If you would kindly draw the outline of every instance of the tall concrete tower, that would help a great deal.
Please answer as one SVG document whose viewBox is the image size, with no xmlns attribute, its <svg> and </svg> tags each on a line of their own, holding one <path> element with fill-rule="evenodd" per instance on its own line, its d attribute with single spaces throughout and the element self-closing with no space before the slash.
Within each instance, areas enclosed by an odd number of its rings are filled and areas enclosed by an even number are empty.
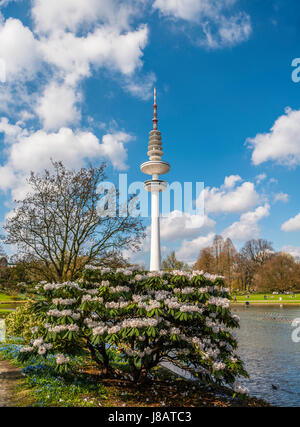
<svg viewBox="0 0 300 427">
<path fill-rule="evenodd" d="M 162 154 L 163 156 L 161 137 L 161 133 L 157 128 L 158 119 L 157 116 L 156 88 L 154 88 L 154 106 L 153 129 L 150 133 L 148 148 L 148 153 L 149 161 L 142 164 L 140 168 L 143 173 L 152 176 L 152 179 L 145 181 L 144 186 L 147 191 L 151 193 L 151 246 L 150 267 L 150 271 L 160 271 L 161 265 L 160 232 L 160 209 L 159 194 L 167 188 L 168 183 L 158 178 L 161 175 L 168 173 L 170 169 L 170 164 L 161 160 Z"/>
</svg>

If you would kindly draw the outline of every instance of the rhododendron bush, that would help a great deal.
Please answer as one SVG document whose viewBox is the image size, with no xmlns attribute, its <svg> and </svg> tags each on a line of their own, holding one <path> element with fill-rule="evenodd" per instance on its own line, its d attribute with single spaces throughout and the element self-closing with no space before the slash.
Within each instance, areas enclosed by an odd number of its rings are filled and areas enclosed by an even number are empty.
<svg viewBox="0 0 300 427">
<path fill-rule="evenodd" d="M 159 363 L 168 362 L 184 370 L 202 381 L 232 384 L 238 375 L 246 376 L 242 362 L 236 354 L 237 342 L 231 331 L 239 326 L 239 318 L 231 313 L 229 303 L 229 293 L 222 278 L 199 272 L 188 273 L 184 272 L 165 272 L 153 273 L 120 269 L 115 271 L 105 268 L 98 268 L 90 266 L 85 271 L 82 278 L 76 282 L 68 282 L 59 284 L 41 283 L 37 286 L 38 299 L 34 306 L 34 310 L 43 320 L 43 325 L 32 329 L 32 339 L 22 350 L 21 356 L 24 360 L 34 353 L 41 355 L 55 354 L 57 367 L 60 372 L 68 370 L 70 357 L 74 355 L 88 353 L 97 364 L 103 374 L 114 376 L 124 375 L 134 381 L 140 381 L 146 378 Z"/>
</svg>

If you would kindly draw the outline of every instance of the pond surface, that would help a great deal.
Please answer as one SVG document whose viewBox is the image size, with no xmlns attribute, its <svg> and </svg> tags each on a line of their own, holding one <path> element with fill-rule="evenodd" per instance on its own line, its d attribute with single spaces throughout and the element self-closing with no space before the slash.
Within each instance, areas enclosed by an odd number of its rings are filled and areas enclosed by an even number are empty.
<svg viewBox="0 0 300 427">
<path fill-rule="evenodd" d="M 248 308 L 244 307 L 235 307 L 231 310 L 241 318 L 241 329 L 234 333 L 239 336 L 239 355 L 245 363 L 247 371 L 250 375 L 250 379 L 242 380 L 240 382 L 247 386 L 251 395 L 263 398 L 273 405 L 280 406 L 300 406 L 300 343 L 293 342 L 291 335 L 295 328 L 292 327 L 293 320 L 300 317 L 300 307 L 271 307 L 267 306 L 263 307 L 254 307 L 252 306 Z M 276 391 L 272 385 L 278 389 Z"/>
</svg>

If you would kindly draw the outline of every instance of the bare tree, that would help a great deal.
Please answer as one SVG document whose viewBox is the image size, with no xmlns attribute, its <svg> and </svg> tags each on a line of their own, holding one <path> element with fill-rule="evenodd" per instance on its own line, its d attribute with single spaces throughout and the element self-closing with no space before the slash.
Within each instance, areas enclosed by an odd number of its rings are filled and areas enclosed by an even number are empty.
<svg viewBox="0 0 300 427">
<path fill-rule="evenodd" d="M 268 260 L 274 256 L 274 251 L 271 243 L 266 240 L 262 239 L 254 240 L 247 241 L 241 250 L 238 256 L 237 261 L 237 269 L 239 281 L 243 289 L 250 288 L 254 283 L 254 278 L 255 274 L 260 266 L 264 265 Z"/>
<path fill-rule="evenodd" d="M 261 265 L 269 259 L 272 254 L 274 254 L 274 250 L 272 246 L 272 243 L 268 241 L 263 239 L 259 239 L 255 240 L 254 239 L 246 242 L 244 246 L 241 250 L 241 255 L 245 256 L 248 260 L 250 260 L 257 265 Z"/>
<path fill-rule="evenodd" d="M 11 217 L 6 222 L 5 229 L 8 237 L 6 243 L 18 245 L 19 258 L 24 259 L 29 263 L 30 268 L 49 281 L 56 281 L 73 280 L 78 277 L 82 269 L 85 265 L 103 258 L 106 259 L 111 253 L 115 256 L 124 248 L 129 247 L 134 250 L 138 248 L 144 233 L 144 228 L 140 219 L 125 215 L 117 211 L 115 215 L 100 204 L 102 196 L 97 189 L 104 179 L 105 163 L 97 168 L 91 166 L 77 171 L 69 170 L 60 162 L 53 162 L 54 171 L 52 173 L 47 170 L 41 175 L 32 173 L 29 182 L 32 191 L 21 201 L 16 202 L 18 206 Z M 116 194 L 108 194 L 108 205 L 116 206 Z"/>
<path fill-rule="evenodd" d="M 165 258 L 162 262 L 162 269 L 168 271 L 180 270 L 184 270 L 186 271 L 190 270 L 188 265 L 181 261 L 176 258 L 176 256 L 175 251 L 172 251 L 169 256 Z"/>
</svg>

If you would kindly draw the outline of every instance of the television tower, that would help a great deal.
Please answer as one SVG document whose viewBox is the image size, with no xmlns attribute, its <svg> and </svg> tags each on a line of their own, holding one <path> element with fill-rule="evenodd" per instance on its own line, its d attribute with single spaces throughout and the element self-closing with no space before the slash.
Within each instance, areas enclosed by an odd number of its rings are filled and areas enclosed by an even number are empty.
<svg viewBox="0 0 300 427">
<path fill-rule="evenodd" d="M 154 90 L 154 106 L 153 129 L 150 133 L 148 147 L 148 153 L 149 161 L 143 163 L 140 168 L 143 173 L 152 176 L 152 179 L 145 181 L 144 188 L 149 192 L 151 192 L 151 244 L 150 267 L 150 271 L 160 271 L 161 267 L 160 229 L 160 201 L 159 194 L 166 189 L 168 184 L 166 181 L 159 179 L 159 175 L 167 174 L 170 170 L 170 164 L 162 160 L 161 158 L 163 154 L 161 138 L 161 133 L 157 128 L 158 119 L 157 114 L 156 87 Z"/>
</svg>

